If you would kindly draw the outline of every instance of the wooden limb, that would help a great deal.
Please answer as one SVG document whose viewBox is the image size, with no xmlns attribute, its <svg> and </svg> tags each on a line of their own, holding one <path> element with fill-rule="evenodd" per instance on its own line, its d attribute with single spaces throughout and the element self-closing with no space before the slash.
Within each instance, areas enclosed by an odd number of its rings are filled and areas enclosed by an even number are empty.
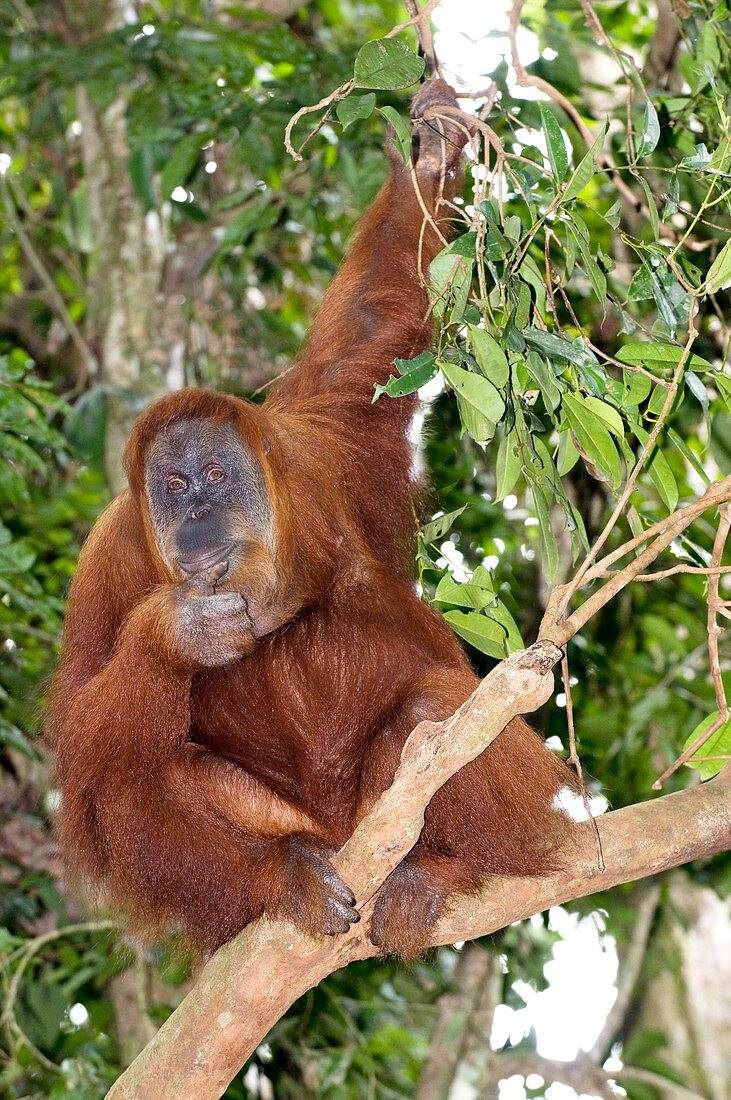
<svg viewBox="0 0 731 1100">
<path fill-rule="evenodd" d="M 609 580 L 568 617 L 563 618 L 563 609 L 566 605 L 567 595 L 575 589 L 575 578 L 569 585 L 559 586 L 553 590 L 540 630 L 539 637 L 550 638 L 557 646 L 563 646 L 610 600 L 639 575 L 644 574 L 648 566 L 699 516 L 708 509 L 731 501 L 731 475 L 721 481 L 712 483 L 701 497 L 691 504 L 677 511 L 606 557 L 584 576 L 586 580 L 594 576 L 594 570 L 599 570 L 599 576 L 612 561 L 647 541 L 651 533 L 656 535 L 651 543 L 624 568 L 611 573 Z"/>
<path fill-rule="evenodd" d="M 342 965 L 378 954 L 367 938 L 371 904 L 363 907 L 363 921 L 344 936 L 317 943 L 286 923 L 260 920 L 218 951 L 202 969 L 196 986 L 160 1030 L 154 1040 L 108 1092 L 112 1100 L 212 1100 L 220 1095 L 272 1026 L 298 997 Z M 576 826 L 571 864 L 561 871 L 539 878 L 491 877 L 480 895 L 456 899 L 434 932 L 435 945 L 483 936 L 549 907 L 727 850 L 731 833 L 731 768 L 726 771 L 706 784 L 607 814 L 598 823 L 606 865 L 604 873 L 597 870 L 593 836 L 587 826 Z M 372 883 L 400 858 L 405 842 L 417 833 L 422 811 L 401 801 L 415 784 L 424 784 L 420 798 L 433 783 L 423 770 L 436 765 L 436 747 L 455 764 L 462 735 L 473 745 L 479 710 L 474 696 L 451 721 L 437 725 L 422 723 L 409 739 L 393 789 L 385 794 L 362 825 L 359 838 L 340 852 L 340 865 L 348 863 L 349 882 Z M 494 726 L 501 703 L 492 698 L 481 719 Z M 532 702 L 541 694 L 534 683 Z"/>
</svg>

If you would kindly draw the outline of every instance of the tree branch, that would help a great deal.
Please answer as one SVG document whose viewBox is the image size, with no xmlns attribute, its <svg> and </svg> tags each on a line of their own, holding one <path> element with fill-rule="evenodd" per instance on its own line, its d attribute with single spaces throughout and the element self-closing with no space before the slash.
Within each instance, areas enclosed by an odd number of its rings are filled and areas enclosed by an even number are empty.
<svg viewBox="0 0 731 1100">
<path fill-rule="evenodd" d="M 353 961 L 378 954 L 367 938 L 372 903 L 363 907 L 363 921 L 344 936 L 317 943 L 286 923 L 261 919 L 223 947 L 205 965 L 194 988 L 140 1056 L 109 1091 L 109 1100 L 144 1100 L 153 1094 L 157 1100 L 211 1100 L 218 1098 L 264 1036 L 294 1001 L 332 972 Z M 434 933 L 434 945 L 483 936 L 549 907 L 657 873 L 692 860 L 725 851 L 731 837 L 731 769 L 706 784 L 607 814 L 598 823 L 606 865 L 604 873 L 597 871 L 592 832 L 584 825 L 576 827 L 571 865 L 556 873 L 538 878 L 492 877 L 478 896 L 457 899 Z M 416 778 L 424 753 L 413 752 L 399 771 L 404 785 L 407 771 Z M 458 743 L 462 732 L 462 721 L 453 721 L 450 738 Z M 390 853 L 379 852 L 382 864 L 390 862 Z"/>
</svg>

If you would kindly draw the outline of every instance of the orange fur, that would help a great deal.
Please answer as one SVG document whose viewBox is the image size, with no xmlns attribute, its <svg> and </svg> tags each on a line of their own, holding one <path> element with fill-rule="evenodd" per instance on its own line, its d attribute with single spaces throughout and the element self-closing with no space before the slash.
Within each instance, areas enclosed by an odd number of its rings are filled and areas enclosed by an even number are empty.
<svg viewBox="0 0 731 1100">
<path fill-rule="evenodd" d="M 460 647 L 442 618 L 417 598 L 411 579 L 415 489 L 406 432 L 416 399 L 371 401 L 374 382 L 386 382 L 394 356 L 409 358 L 429 345 L 428 299 L 417 269 L 420 246 L 424 267 L 440 248 L 437 235 L 426 229 L 408 171 L 394 159 L 389 181 L 365 218 L 354 245 L 326 297 L 305 349 L 262 407 L 206 391 L 182 391 L 156 402 L 137 422 L 125 455 L 130 487 L 102 515 L 83 550 L 70 595 L 61 666 L 53 685 L 47 722 L 63 795 L 60 838 L 67 863 L 131 913 L 137 926 L 155 930 L 182 924 L 195 942 L 210 950 L 266 910 L 291 914 L 315 931 L 340 931 L 332 900 L 341 887 L 327 872 L 326 852 L 339 846 L 393 776 L 405 738 L 419 719 L 449 716 L 477 683 Z M 228 584 L 251 601 L 253 630 L 239 660 L 209 668 L 178 658 L 170 623 L 181 582 L 158 552 L 144 488 L 145 455 L 157 434 L 182 416 L 233 423 L 264 472 L 273 524 Z M 552 867 L 569 822 L 550 806 L 555 793 L 572 778 L 523 721 L 515 720 L 490 749 L 446 784 L 428 807 L 423 837 L 385 887 L 377 906 L 374 935 L 385 948 L 409 954 L 419 950 L 450 893 L 475 889 L 488 873 L 535 873 Z M 429 158 L 434 142 L 426 132 L 415 168 L 428 206 L 438 215 L 440 183 Z M 457 188 L 458 146 L 446 182 L 447 199 Z"/>
</svg>

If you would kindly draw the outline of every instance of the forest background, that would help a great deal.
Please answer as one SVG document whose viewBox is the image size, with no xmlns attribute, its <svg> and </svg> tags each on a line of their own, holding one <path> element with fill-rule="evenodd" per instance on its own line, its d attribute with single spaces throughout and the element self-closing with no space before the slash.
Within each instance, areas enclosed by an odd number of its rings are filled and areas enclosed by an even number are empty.
<svg viewBox="0 0 731 1100">
<path fill-rule="evenodd" d="M 138 959 L 112 921 L 94 918 L 63 892 L 50 822 L 57 796 L 38 737 L 41 689 L 53 666 L 67 587 L 84 534 L 120 482 L 119 453 L 133 418 L 152 398 L 181 385 L 211 385 L 250 397 L 287 366 L 342 255 L 351 228 L 383 180 L 385 118 L 405 136 L 408 91 L 420 74 L 413 27 L 392 38 L 383 72 L 375 72 L 364 45 L 409 18 L 392 0 L 228 3 L 3 0 L 0 85 L 0 956 L 3 989 L 0 1092 L 9 1097 L 101 1097 L 181 997 L 188 976 L 185 958 L 171 949 Z M 432 272 L 439 353 L 399 367 L 384 400 L 427 382 L 434 399 L 425 443 L 432 484 L 417 566 L 424 595 L 447 615 L 482 672 L 539 631 L 553 583 L 568 581 L 621 502 L 604 554 L 695 499 L 731 469 L 729 286 L 731 282 L 731 31 L 727 3 L 665 0 L 656 3 L 518 0 L 470 43 L 473 103 L 482 110 L 459 239 Z M 293 1005 L 228 1089 L 226 1097 L 402 1098 L 618 1096 L 727 1100 L 731 1094 L 731 866 L 727 855 L 589 898 L 457 950 L 442 948 L 414 967 L 369 959 L 332 976 Z M 655 567 L 668 575 L 624 588 L 569 644 L 571 698 L 560 688 L 535 719 L 554 747 L 566 749 L 568 700 L 591 793 L 616 808 L 653 798 L 652 785 L 705 726 L 716 728 L 697 769 L 682 767 L 665 781 L 665 792 L 710 779 L 727 757 L 728 589 L 720 534 L 730 515 L 724 504 L 684 528 Z M 565 1007 L 565 1063 L 542 1053 L 536 1000 L 561 969 L 561 940 L 588 928 L 610 975 L 617 951 L 616 1002 L 590 970 Z M 284 147 L 291 115 L 348 83 L 357 85 L 299 122 L 291 135 L 298 161 Z M 436 18 L 446 31 L 465 5 L 446 1 Z M 600 1001 L 595 1035 L 583 1040 L 579 1022 Z"/>
</svg>

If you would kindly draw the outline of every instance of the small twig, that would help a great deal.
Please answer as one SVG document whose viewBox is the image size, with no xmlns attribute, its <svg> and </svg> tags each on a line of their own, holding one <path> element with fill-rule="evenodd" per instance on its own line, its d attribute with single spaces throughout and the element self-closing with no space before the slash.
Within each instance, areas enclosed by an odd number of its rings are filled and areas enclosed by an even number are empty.
<svg viewBox="0 0 731 1100">
<path fill-rule="evenodd" d="M 571 581 L 563 587 L 560 599 L 553 611 L 557 619 L 565 613 L 571 598 L 584 581 L 599 552 L 606 542 L 634 491 L 637 480 L 654 447 L 672 406 L 681 379 L 690 356 L 692 347 L 697 335 L 694 311 L 692 306 L 689 318 L 689 335 L 672 377 L 662 408 L 649 434 L 645 445 L 606 524 Z"/>
<path fill-rule="evenodd" d="M 692 504 L 677 510 L 670 516 L 607 556 L 599 566 L 604 566 L 619 557 L 624 556 L 632 548 L 648 540 L 650 533 L 659 532 L 652 542 L 635 559 L 622 569 L 612 574 L 609 580 L 568 617 L 564 617 L 565 596 L 567 591 L 574 584 L 556 587 L 553 591 L 539 631 L 539 637 L 551 640 L 561 648 L 610 600 L 639 575 L 645 572 L 661 553 L 699 516 L 710 508 L 724 504 L 731 499 L 731 474 L 724 479 L 714 483 Z"/>
<path fill-rule="evenodd" d="M 315 104 L 302 107 L 291 117 L 285 129 L 284 142 L 285 148 L 294 161 L 298 162 L 302 160 L 301 152 L 294 149 L 291 140 L 291 134 L 298 121 L 308 114 L 316 112 L 323 108 L 329 108 L 339 101 L 347 97 L 355 86 L 355 82 L 351 79 L 340 86 L 328 95 Z M 317 128 L 304 140 L 307 141 L 321 127 L 322 121 Z"/>
<path fill-rule="evenodd" d="M 299 109 L 290 119 L 285 129 L 284 141 L 285 149 L 296 163 L 302 160 L 301 151 L 324 124 L 333 106 L 339 101 L 347 97 L 356 86 L 355 80 L 351 79 L 341 85 L 314 105 L 307 105 Z M 307 136 L 298 150 L 294 149 L 291 138 L 294 128 L 299 120 L 309 114 L 317 112 L 322 109 L 326 109 L 326 116 Z M 402 23 L 395 26 L 382 37 L 391 39 L 409 27 L 416 24 L 423 25 L 423 23 L 440 2 L 440 0 L 429 0 L 422 11 L 413 17 Z"/>
<path fill-rule="evenodd" d="M 436 75 L 442 78 L 442 68 L 435 51 L 431 26 L 428 18 L 429 12 L 434 8 L 426 8 L 421 12 L 417 0 L 404 0 L 405 7 L 414 24 L 421 53 L 426 63 L 426 72 L 429 77 Z"/>
<path fill-rule="evenodd" d="M 581 334 L 584 342 L 594 353 L 621 370 L 641 374 L 662 387 L 667 389 L 671 388 L 672 383 L 654 374 L 638 364 L 627 364 L 620 361 L 605 352 L 594 344 L 584 332 L 582 327 L 576 316 L 568 296 L 560 280 L 551 268 L 553 280 L 556 284 L 574 325 Z M 547 238 L 551 231 L 549 230 L 546 234 Z"/>
<path fill-rule="evenodd" d="M 28 941 L 15 951 L 6 956 L 3 967 L 7 973 L 9 965 L 17 959 L 18 964 L 7 984 L 5 1002 L 0 1018 L 0 1027 L 4 1027 L 16 1040 L 28 1049 L 44 1068 L 55 1073 L 61 1073 L 61 1067 L 40 1051 L 27 1035 L 18 1022 L 15 1015 L 15 1005 L 24 973 L 32 959 L 41 949 L 54 940 L 78 933 L 90 933 L 120 928 L 120 922 L 112 920 L 99 920 L 67 925 L 52 930 Z"/>
<path fill-rule="evenodd" d="M 680 767 L 692 758 L 701 747 L 729 720 L 729 709 L 722 677 L 719 652 L 719 638 L 723 631 L 717 620 L 722 603 L 719 590 L 722 568 L 720 564 L 731 527 L 731 506 L 727 503 L 719 508 L 720 517 L 712 551 L 708 601 L 707 625 L 709 664 L 715 692 L 717 717 L 677 758 L 653 784 L 653 790 L 660 790 L 664 782 Z"/>
<path fill-rule="evenodd" d="M 594 834 L 598 870 L 602 873 L 605 869 L 605 865 L 600 836 L 595 818 L 592 811 L 582 767 L 576 744 L 573 704 L 567 655 L 565 650 L 561 662 L 562 676 L 566 706 L 566 712 L 569 743 L 569 755 L 567 763 L 574 767 L 580 784 L 583 804 Z"/>
<path fill-rule="evenodd" d="M 666 569 L 639 575 L 633 579 L 638 582 L 649 582 L 662 579 L 679 574 L 691 574 L 708 576 L 730 574 L 731 566 L 725 566 L 716 568 L 691 566 L 685 563 L 681 563 Z M 593 570 L 591 575 L 602 580 L 612 576 L 617 571 L 607 570 L 600 572 Z"/>
<path fill-rule="evenodd" d="M 9 221 L 31 266 L 42 283 L 53 309 L 82 358 L 82 362 L 88 372 L 94 372 L 97 366 L 95 357 L 78 327 L 71 317 L 65 303 L 52 278 L 35 248 L 17 212 L 13 195 L 9 183 L 4 176 L 0 176 L 0 188 Z"/>
</svg>

